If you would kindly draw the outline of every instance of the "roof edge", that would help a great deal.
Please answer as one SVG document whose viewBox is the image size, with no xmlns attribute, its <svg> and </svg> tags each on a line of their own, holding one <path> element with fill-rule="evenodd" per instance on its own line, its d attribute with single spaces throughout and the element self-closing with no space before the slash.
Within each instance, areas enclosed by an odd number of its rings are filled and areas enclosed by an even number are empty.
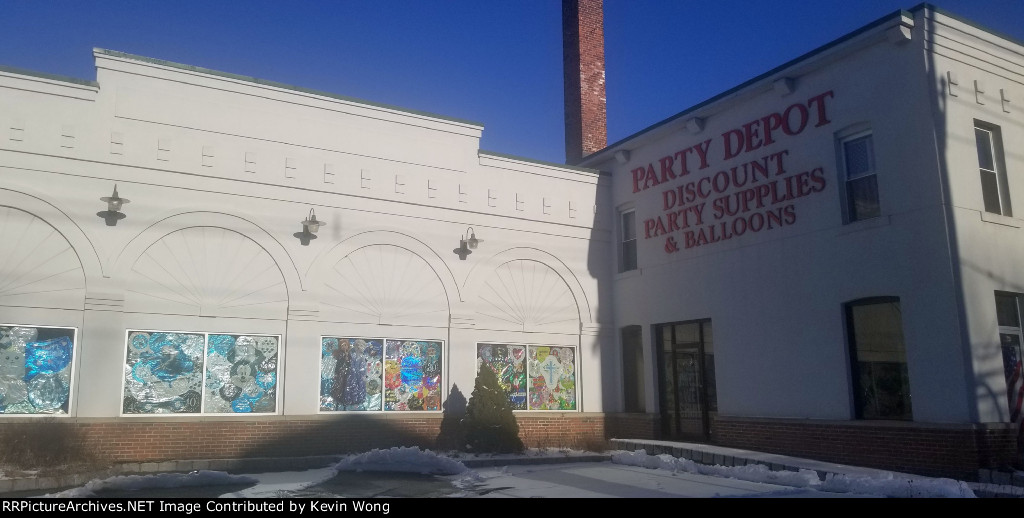
<svg viewBox="0 0 1024 518">
<path fill-rule="evenodd" d="M 93 48 L 94 56 L 106 56 L 156 65 L 207 75 L 292 91 L 307 94 L 384 109 L 461 124 L 477 127 L 482 130 L 485 126 L 479 122 L 445 116 L 434 113 L 395 106 L 313 89 L 278 82 L 269 80 L 169 61 L 126 53 L 120 51 L 98 48 Z"/>
<path fill-rule="evenodd" d="M 490 157 L 516 161 L 555 168 L 564 170 L 567 169 L 575 172 L 591 174 L 596 176 L 601 174 L 601 171 L 597 169 L 574 165 L 540 160 L 523 157 L 499 152 L 483 150 L 482 149 L 478 151 L 478 156 L 486 156 Z"/>
<path fill-rule="evenodd" d="M 923 3 L 909 10 L 901 9 L 883 16 L 855 30 L 784 63 L 742 83 L 673 115 L 625 137 L 592 154 L 582 157 L 576 164 L 588 163 L 603 156 L 618 146 L 677 120 L 739 92 L 782 71 L 830 50 L 859 36 L 886 24 L 907 17 L 913 18 L 912 12 L 924 8 L 932 8 L 930 4 Z"/>
<path fill-rule="evenodd" d="M 1014 44 L 1024 46 L 1024 41 L 1012 36 L 996 31 L 978 23 L 955 13 L 946 10 L 926 2 L 913 7 L 908 11 L 915 12 L 922 10 L 928 10 L 956 20 L 969 26 L 1010 42 Z"/>
<path fill-rule="evenodd" d="M 7 66 L 0 64 L 0 72 L 22 75 L 61 82 L 76 84 L 77 85 L 98 88 L 100 84 L 96 81 L 76 78 L 54 74 Z"/>
</svg>

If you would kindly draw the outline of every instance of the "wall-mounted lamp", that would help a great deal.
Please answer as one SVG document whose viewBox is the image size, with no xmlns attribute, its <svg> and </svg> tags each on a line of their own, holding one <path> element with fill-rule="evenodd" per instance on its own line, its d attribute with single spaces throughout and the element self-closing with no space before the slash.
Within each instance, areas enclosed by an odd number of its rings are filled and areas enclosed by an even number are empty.
<svg viewBox="0 0 1024 518">
<path fill-rule="evenodd" d="M 460 238 L 460 247 L 453 250 L 453 252 L 459 256 L 460 260 L 465 260 L 468 255 L 472 253 L 472 250 L 476 249 L 482 240 L 477 239 L 474 231 L 472 227 L 468 227 L 466 233 Z"/>
<path fill-rule="evenodd" d="M 108 197 L 101 197 L 100 200 L 107 203 L 107 210 L 98 212 L 97 215 L 105 220 L 107 226 L 115 226 L 119 220 L 126 218 L 126 215 L 120 211 L 123 205 L 130 202 L 129 200 L 119 197 L 116 184 L 115 185 L 112 195 Z"/>
<path fill-rule="evenodd" d="M 298 238 L 303 246 L 307 246 L 312 239 L 316 239 L 316 234 L 321 226 L 327 226 L 324 222 L 317 220 L 314 210 L 311 209 L 307 218 L 301 222 L 303 231 L 292 234 Z"/>
</svg>

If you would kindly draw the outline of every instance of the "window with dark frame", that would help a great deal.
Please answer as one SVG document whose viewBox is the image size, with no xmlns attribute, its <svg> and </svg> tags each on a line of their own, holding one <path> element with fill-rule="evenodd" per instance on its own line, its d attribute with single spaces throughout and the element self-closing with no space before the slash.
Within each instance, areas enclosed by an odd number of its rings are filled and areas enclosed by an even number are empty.
<svg viewBox="0 0 1024 518">
<path fill-rule="evenodd" d="M 620 233 L 621 239 L 620 243 L 619 272 L 623 272 L 632 271 L 637 269 L 637 242 L 636 231 L 635 210 L 629 210 L 621 212 L 620 223 Z"/>
<path fill-rule="evenodd" d="M 1003 359 L 1005 380 L 1007 388 L 1007 398 L 1010 422 L 1020 425 L 1022 421 L 1022 405 L 1024 405 L 1024 368 L 1022 352 L 1022 332 L 1020 320 L 1020 294 L 1005 292 L 996 292 L 995 297 L 997 320 L 1001 354 Z"/>
<path fill-rule="evenodd" d="M 622 350 L 622 363 L 624 411 L 642 413 L 646 411 L 645 402 L 644 367 L 642 333 L 642 328 L 638 325 L 631 325 L 621 328 Z"/>
<path fill-rule="evenodd" d="M 875 297 L 851 302 L 845 305 L 846 321 L 854 396 L 855 415 L 857 419 L 872 420 L 912 420 L 911 400 L 900 304 L 897 297 Z"/>
<path fill-rule="evenodd" d="M 984 208 L 986 212 L 1008 216 L 1012 216 L 1006 168 L 1004 159 L 1000 127 L 975 120 L 975 133 Z"/>
<path fill-rule="evenodd" d="M 845 221 L 849 223 L 877 217 L 881 215 L 872 136 L 871 132 L 862 132 L 841 139 L 840 146 L 841 160 L 845 176 L 844 188 L 845 196 Z"/>
</svg>

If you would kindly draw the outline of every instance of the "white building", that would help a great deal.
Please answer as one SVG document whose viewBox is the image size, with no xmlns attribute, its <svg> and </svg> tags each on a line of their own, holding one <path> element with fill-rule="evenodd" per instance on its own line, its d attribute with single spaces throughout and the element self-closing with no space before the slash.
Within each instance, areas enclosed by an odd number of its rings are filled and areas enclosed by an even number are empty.
<svg viewBox="0 0 1024 518">
<path fill-rule="evenodd" d="M 610 266 L 608 212 L 596 210 L 600 176 L 594 171 L 479 151 L 481 125 L 108 50 L 96 50 L 97 81 L 78 81 L 8 69 L 0 69 L 0 261 L 0 413 L 9 433 L 26 429 L 41 415 L 66 417 L 99 452 L 116 459 L 329 452 L 400 443 L 432 445 L 449 392 L 457 386 L 468 399 L 479 362 L 501 371 L 521 416 L 526 442 L 582 442 L 603 433 L 603 427 L 584 433 L 574 424 L 600 419 L 603 407 L 600 321 L 612 308 L 597 303 Z M 139 447 L 114 446 L 100 437 L 106 426 Z"/>
<path fill-rule="evenodd" d="M 1024 46 L 924 4 L 889 16 L 603 149 L 603 95 L 585 84 L 604 77 L 566 70 L 584 93 L 567 115 L 574 166 L 546 164 L 479 150 L 480 125 L 184 65 L 97 49 L 95 83 L 0 68 L 0 288 L 0 434 L 27 434 L 51 415 L 100 455 L 116 460 L 326 453 L 397 444 L 431 445 L 456 385 L 467 398 L 479 364 L 501 373 L 527 443 L 581 446 L 610 437 L 685 439 L 921 473 L 969 477 L 978 469 L 1014 462 L 1019 419 L 1010 413 L 1014 362 L 1021 357 L 1020 297 L 1024 296 L 1024 220 L 1012 208 L 1024 204 Z M 581 15 L 574 37 L 602 34 L 593 2 L 566 2 Z M 575 41 L 579 70 L 603 71 L 599 40 Z M 107 207 L 115 189 L 129 203 Z"/>
<path fill-rule="evenodd" d="M 923 4 L 887 17 L 582 159 L 579 165 L 611 172 L 619 254 L 611 292 L 624 355 L 624 407 L 660 417 L 662 437 L 694 437 L 723 444 L 905 470 L 966 476 L 980 463 L 998 465 L 1013 457 L 1015 431 L 1009 410 L 1004 362 L 1020 356 L 1021 333 L 1018 305 L 1024 289 L 1024 220 L 1012 210 L 1024 202 L 1024 46 Z"/>
</svg>

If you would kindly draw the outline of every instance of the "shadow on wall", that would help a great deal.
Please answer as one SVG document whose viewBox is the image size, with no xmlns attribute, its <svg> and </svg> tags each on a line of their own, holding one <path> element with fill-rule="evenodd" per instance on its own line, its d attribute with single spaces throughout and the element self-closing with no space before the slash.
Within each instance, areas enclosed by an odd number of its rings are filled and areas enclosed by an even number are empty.
<svg viewBox="0 0 1024 518">
<path fill-rule="evenodd" d="M 215 420 L 167 416 L 146 420 L 98 420 L 71 418 L 10 418 L 0 429 L 0 443 L 6 446 L 0 457 L 0 465 L 22 469 L 38 469 L 50 467 L 85 466 L 91 469 L 127 462 L 155 462 L 173 460 L 298 457 L 354 453 L 405 446 L 440 451 L 461 449 L 453 446 L 464 441 L 459 422 L 468 402 L 454 385 L 442 413 L 424 412 L 367 413 L 343 412 L 298 418 L 286 416 L 219 417 Z M 550 415 L 518 415 L 521 439 L 528 447 L 550 447 L 603 451 L 608 445 L 604 416 L 580 416 L 574 413 L 554 412 Z"/>
<path fill-rule="evenodd" d="M 443 415 L 436 443 L 438 449 L 443 451 L 464 449 L 466 444 L 466 433 L 462 421 L 467 409 L 467 400 L 455 383 L 452 388 L 447 399 L 443 404 Z"/>
<path fill-rule="evenodd" d="M 91 448 L 86 447 L 85 436 L 81 426 L 53 417 L 31 419 L 17 423 L 6 423 L 0 433 L 0 443 L 4 446 L 0 451 L 0 470 L 38 470 L 45 473 L 49 467 L 63 471 L 68 467 L 79 467 L 94 468 L 103 467 L 103 462 L 99 459 Z"/>
<path fill-rule="evenodd" d="M 604 412 L 621 412 L 624 407 L 622 389 L 622 372 L 618 369 L 622 361 L 619 334 L 615 327 L 615 316 L 612 310 L 613 306 L 611 284 L 617 268 L 616 223 L 612 213 L 611 174 L 600 172 L 597 183 L 595 205 L 597 209 L 589 240 L 588 261 L 588 271 L 597 282 L 596 299 L 591 307 L 593 320 L 603 325 L 592 346 L 594 353 L 600 355 L 601 373 L 582 373 L 581 378 L 588 375 L 600 377 L 601 397 Z M 582 387 L 587 380 L 580 379 L 579 383 Z"/>
</svg>

